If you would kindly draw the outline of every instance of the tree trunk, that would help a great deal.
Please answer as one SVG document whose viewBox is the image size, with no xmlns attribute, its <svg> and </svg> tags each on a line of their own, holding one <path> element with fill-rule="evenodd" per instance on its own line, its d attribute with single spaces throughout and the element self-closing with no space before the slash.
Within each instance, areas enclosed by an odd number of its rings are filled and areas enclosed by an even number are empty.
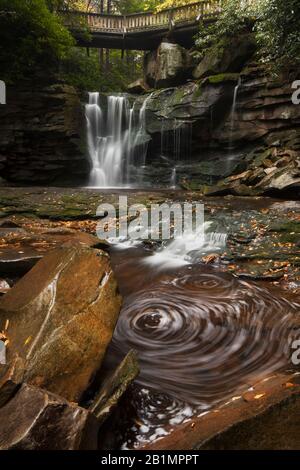
<svg viewBox="0 0 300 470">
<path fill-rule="evenodd" d="M 99 61 L 101 69 L 102 71 L 104 67 L 104 49 L 102 48 L 100 49 L 99 50 Z M 99 7 L 99 13 L 102 14 L 104 13 L 104 0 L 100 0 Z"/>
<path fill-rule="evenodd" d="M 110 50 L 108 49 L 106 49 L 105 54 L 105 70 L 107 73 L 110 69 Z M 107 13 L 108 15 L 111 11 L 111 0 L 107 0 Z"/>
</svg>

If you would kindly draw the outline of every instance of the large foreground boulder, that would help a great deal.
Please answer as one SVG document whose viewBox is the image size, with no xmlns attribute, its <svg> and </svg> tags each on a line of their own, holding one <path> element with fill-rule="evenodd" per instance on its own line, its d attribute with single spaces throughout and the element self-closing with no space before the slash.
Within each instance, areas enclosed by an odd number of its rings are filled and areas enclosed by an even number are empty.
<svg viewBox="0 0 300 470">
<path fill-rule="evenodd" d="M 35 387 L 24 384 L 17 393 L 5 406 L 0 409 L 0 450 L 97 450 L 97 438 L 99 425 L 96 418 L 89 411 L 70 403 L 56 395 Z"/>
<path fill-rule="evenodd" d="M 121 303 L 108 255 L 103 251 L 77 245 L 55 249 L 38 262 L 0 301 L 0 331 L 5 330 L 8 341 L 7 352 L 7 360 L 8 366 L 4 371 L 0 371 L 0 385 L 14 382 L 15 377 L 31 384 L 39 386 L 58 394 L 71 401 L 78 401 L 94 374 L 99 368 L 113 333 L 119 312 Z"/>
</svg>

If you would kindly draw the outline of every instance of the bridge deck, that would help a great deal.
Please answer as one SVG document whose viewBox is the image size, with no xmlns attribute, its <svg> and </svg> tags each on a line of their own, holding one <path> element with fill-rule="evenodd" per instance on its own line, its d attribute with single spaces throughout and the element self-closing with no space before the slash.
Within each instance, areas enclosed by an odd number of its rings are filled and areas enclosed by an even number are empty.
<svg viewBox="0 0 300 470">
<path fill-rule="evenodd" d="M 159 45 L 163 38 L 170 34 L 180 44 L 187 46 L 192 45 L 192 40 L 193 36 L 198 30 L 200 21 L 208 22 L 215 19 L 222 9 L 222 0 L 205 0 L 198 2 L 171 9 L 164 10 L 157 13 L 150 12 L 127 15 L 128 16 L 75 12 L 68 14 L 65 20 L 65 24 L 71 29 L 77 40 L 79 46 L 102 48 L 144 50 L 150 50 L 155 49 Z M 91 40 L 87 40 L 82 33 L 83 28 L 88 28 L 91 36 Z"/>
</svg>

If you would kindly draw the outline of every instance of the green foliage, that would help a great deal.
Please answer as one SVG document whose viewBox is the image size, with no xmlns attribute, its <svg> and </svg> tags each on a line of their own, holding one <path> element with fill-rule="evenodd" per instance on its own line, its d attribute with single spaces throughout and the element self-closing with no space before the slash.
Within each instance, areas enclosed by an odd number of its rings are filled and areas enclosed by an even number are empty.
<svg viewBox="0 0 300 470">
<path fill-rule="evenodd" d="M 214 46 L 218 43 L 222 42 L 223 38 L 233 37 L 247 30 L 252 29 L 257 11 L 257 1 L 255 5 L 252 3 L 242 2 L 239 0 L 227 0 L 224 4 L 222 12 L 218 18 L 218 20 L 208 25 L 202 23 L 200 26 L 200 31 L 196 38 L 196 47 L 204 54 L 210 46 Z"/>
<path fill-rule="evenodd" d="M 161 4 L 163 0 L 114 0 L 113 4 L 117 10 L 118 11 L 122 14 L 128 14 L 141 12 L 146 11 L 153 11 L 155 10 L 157 6 Z"/>
<path fill-rule="evenodd" d="M 1 0 L 0 31 L 0 40 L 1 46 L 0 57 L 1 79 L 11 82 L 27 75 L 32 74 L 32 71 L 38 64 L 41 69 L 50 67 L 59 60 L 66 58 L 70 49 L 74 43 L 72 36 L 62 24 L 59 18 L 55 15 L 50 13 L 44 0 Z"/>
<path fill-rule="evenodd" d="M 234 37 L 245 31 L 253 31 L 260 47 L 260 56 L 263 61 L 272 63 L 278 67 L 282 65 L 300 63 L 300 38 L 299 34 L 300 16 L 300 4 L 299 0 L 257 0 L 249 2 L 246 0 L 225 0 L 223 10 L 216 22 L 209 25 L 200 24 L 200 31 L 195 40 L 197 47 L 202 54 L 206 53 L 208 48 L 214 47 L 225 38 Z"/>
<path fill-rule="evenodd" d="M 98 50 L 90 50 L 90 56 L 87 56 L 86 49 L 75 47 L 67 59 L 62 63 L 61 74 L 66 81 L 80 90 L 85 91 L 119 92 L 124 91 L 129 83 L 137 79 L 141 74 L 141 58 L 139 53 L 133 53 L 129 52 L 126 57 L 122 58 L 120 51 L 111 50 L 108 71 L 105 64 L 101 65 L 100 63 Z"/>
<path fill-rule="evenodd" d="M 300 4 L 299 0 L 263 0 L 258 21 L 256 27 L 256 34 L 258 42 L 261 47 L 263 59 L 266 61 L 275 61 L 278 66 L 291 65 L 300 64 L 300 36 L 299 32 L 300 24 Z"/>
<path fill-rule="evenodd" d="M 88 0 L 46 0 L 47 5 L 51 11 L 63 10 L 66 11 L 79 10 L 86 11 L 92 6 L 92 2 Z"/>
<path fill-rule="evenodd" d="M 156 10 L 159 11 L 161 11 L 165 9 L 169 9 L 181 6 L 183 6 L 190 3 L 196 3 L 197 0 L 164 0 L 161 2 L 159 2 L 160 4 L 156 6 Z"/>
</svg>

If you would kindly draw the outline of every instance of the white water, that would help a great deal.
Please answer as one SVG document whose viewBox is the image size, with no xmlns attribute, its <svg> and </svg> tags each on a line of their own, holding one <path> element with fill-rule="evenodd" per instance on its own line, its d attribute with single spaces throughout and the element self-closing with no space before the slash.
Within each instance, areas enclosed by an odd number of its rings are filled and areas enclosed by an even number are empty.
<svg viewBox="0 0 300 470">
<path fill-rule="evenodd" d="M 171 174 L 170 183 L 170 188 L 174 189 L 176 188 L 177 174 L 176 168 L 175 166 L 172 170 Z"/>
<path fill-rule="evenodd" d="M 211 253 L 217 254 L 225 250 L 227 239 L 227 233 L 209 231 L 213 222 L 206 222 L 197 229 L 185 229 L 182 235 L 175 238 L 168 242 L 164 242 L 162 246 L 150 256 L 146 257 L 144 260 L 145 263 L 161 268 L 170 268 L 183 266 L 197 262 L 204 256 Z M 142 245 L 143 239 L 134 239 L 119 237 L 120 238 L 108 239 L 109 243 L 120 249 L 134 248 Z M 147 233 L 151 234 L 151 228 Z"/>
<path fill-rule="evenodd" d="M 156 252 L 151 256 L 146 258 L 146 263 L 151 265 L 160 266 L 164 268 L 180 267 L 198 261 L 200 257 L 210 253 L 217 253 L 225 249 L 227 238 L 227 233 L 209 232 L 212 222 L 205 222 L 204 225 L 195 230 L 185 230 L 181 236 L 164 245 L 160 250 Z"/>
<path fill-rule="evenodd" d="M 133 174 L 136 167 L 139 168 L 144 166 L 149 138 L 146 132 L 145 122 L 146 104 L 151 95 L 146 98 L 141 108 L 139 113 L 135 112 L 135 104 L 131 107 L 126 96 L 119 95 L 117 96 L 100 97 L 98 92 L 89 93 L 89 102 L 86 107 L 88 150 L 91 163 L 91 170 L 88 185 L 91 187 L 103 188 L 108 187 L 123 187 L 130 186 L 135 175 Z M 107 99 L 106 104 L 100 101 Z"/>
<path fill-rule="evenodd" d="M 139 97 L 135 102 L 131 103 L 127 95 L 115 95 L 107 96 L 92 91 L 89 95 L 89 101 L 85 108 L 85 112 L 87 123 L 87 131 L 88 153 L 91 164 L 88 186 L 96 188 L 141 187 L 144 185 L 145 176 L 144 171 L 149 142 L 151 138 L 146 129 L 146 114 L 148 101 L 152 99 L 152 94 L 147 95 L 143 102 Z M 192 122 L 175 119 L 168 123 L 168 129 L 165 129 L 165 120 L 161 120 L 161 146 L 160 157 L 173 166 L 175 162 L 189 159 L 191 154 Z M 176 167 L 171 168 L 171 177 L 169 181 L 169 187 L 176 188 Z"/>
<path fill-rule="evenodd" d="M 241 86 L 241 78 L 240 76 L 237 84 L 235 87 L 233 96 L 233 100 L 231 109 L 230 120 L 230 132 L 229 147 L 232 147 L 233 133 L 235 125 L 235 119 L 237 103 L 239 89 Z"/>
</svg>

